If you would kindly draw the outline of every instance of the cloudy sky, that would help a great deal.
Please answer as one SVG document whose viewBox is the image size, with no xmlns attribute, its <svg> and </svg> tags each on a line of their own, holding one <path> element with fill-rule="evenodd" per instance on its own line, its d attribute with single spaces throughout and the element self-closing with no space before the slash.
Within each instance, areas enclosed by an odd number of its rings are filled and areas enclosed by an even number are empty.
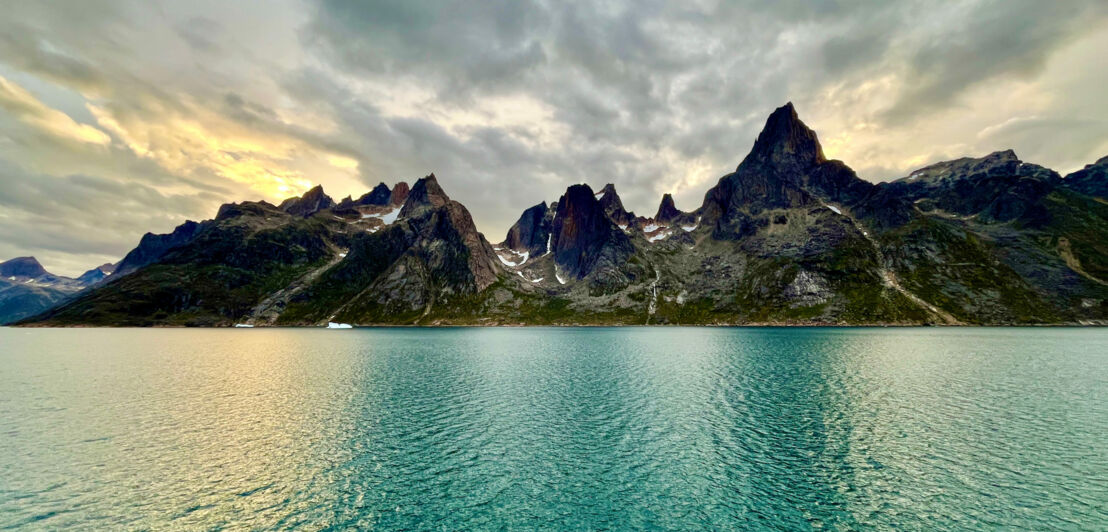
<svg viewBox="0 0 1108 532">
<path fill-rule="evenodd" d="M 252 199 L 280 200 L 320 182 L 334 198 L 363 193 L 378 182 L 413 181 L 433 171 L 449 194 L 469 206 L 480 229 L 497 242 L 524 207 L 555 198 L 571 183 L 615 183 L 629 208 L 651 215 L 662 193 L 674 192 L 679 209 L 695 209 L 707 188 L 743 159 L 768 113 L 789 100 L 819 134 L 829 157 L 841 159 L 871 181 L 892 179 L 931 162 L 1013 147 L 1021 158 L 1068 173 L 1108 153 L 1108 65 L 1108 3 L 1102 0 L 818 1 L 480 1 L 111 1 L 7 1 L 0 24 L 0 259 L 33 254 L 53 272 L 73 276 L 99 263 L 118 260 L 148 231 L 166 232 L 186 219 L 210 219 L 222 202 Z"/>
</svg>

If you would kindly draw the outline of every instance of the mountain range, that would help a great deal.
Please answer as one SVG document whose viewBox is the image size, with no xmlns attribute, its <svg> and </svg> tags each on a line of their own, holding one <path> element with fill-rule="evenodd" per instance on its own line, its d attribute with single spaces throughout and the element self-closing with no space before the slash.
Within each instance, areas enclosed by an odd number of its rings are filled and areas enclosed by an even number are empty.
<svg viewBox="0 0 1108 532">
<path fill-rule="evenodd" d="M 892 324 L 897 325 L 1108 324 L 1108 156 L 1064 178 L 1055 171 L 1020 160 L 1012 150 L 937 163 L 880 185 L 860 179 L 843 161 L 826 159 L 816 134 L 803 123 L 791 103 L 774 110 L 745 159 L 706 193 L 700 207 L 682 212 L 667 193 L 651 217 L 627 212 L 613 184 L 596 190 L 585 184 L 571 185 L 560 198 L 526 208 L 501 241 L 493 243 L 477 230 L 465 205 L 451 199 L 433 174 L 408 184 L 380 185 L 360 198 L 334 201 L 319 187 L 275 205 L 262 201 L 225 204 L 212 220 L 184 223 L 167 235 L 148 234 L 117 265 L 101 267 L 84 282 L 49 276 L 33 258 L 9 260 L 0 297 L 8 316 L 23 325 L 190 326 L 452 325 L 585 324 Z"/>
<path fill-rule="evenodd" d="M 105 264 L 89 270 L 75 279 L 49 273 L 34 257 L 18 257 L 13 259 L 0 263 L 0 324 L 17 321 L 46 310 L 72 297 L 81 291 L 99 283 L 114 273 L 116 264 Z"/>
</svg>

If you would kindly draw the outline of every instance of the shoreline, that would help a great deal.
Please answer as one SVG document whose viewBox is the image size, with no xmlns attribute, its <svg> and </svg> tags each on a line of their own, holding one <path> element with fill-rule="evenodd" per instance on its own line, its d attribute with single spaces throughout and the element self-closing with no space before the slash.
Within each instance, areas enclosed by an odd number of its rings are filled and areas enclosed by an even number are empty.
<svg viewBox="0 0 1108 532">
<path fill-rule="evenodd" d="M 824 323 L 750 322 L 752 323 L 676 324 L 607 324 L 585 323 L 527 324 L 461 324 L 448 323 L 426 324 L 353 324 L 348 328 L 335 329 L 322 325 L 262 325 L 247 327 L 237 327 L 233 324 L 214 326 L 164 325 L 102 325 L 80 324 L 67 325 L 47 324 L 16 324 L 0 325 L 0 328 L 25 329 L 279 329 L 330 330 L 369 329 L 396 328 L 429 329 L 454 328 L 779 328 L 783 329 L 800 328 L 961 328 L 969 329 L 978 328 L 1099 328 L 1108 327 L 1108 322 L 1088 323 L 1039 323 L 1017 324 L 963 324 L 951 325 L 947 324 L 903 323 L 860 323 L 856 324 Z"/>
</svg>

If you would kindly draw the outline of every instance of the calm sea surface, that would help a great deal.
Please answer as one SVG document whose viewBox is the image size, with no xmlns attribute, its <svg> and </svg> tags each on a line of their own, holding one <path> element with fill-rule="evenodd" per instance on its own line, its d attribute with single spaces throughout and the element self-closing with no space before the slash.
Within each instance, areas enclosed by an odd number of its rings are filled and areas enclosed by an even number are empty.
<svg viewBox="0 0 1108 532">
<path fill-rule="evenodd" d="M 177 529 L 687 529 L 1108 529 L 1108 329 L 883 329 L 527 328 L 523 329 L 189 330 L 0 330 L 0 528 Z"/>
</svg>

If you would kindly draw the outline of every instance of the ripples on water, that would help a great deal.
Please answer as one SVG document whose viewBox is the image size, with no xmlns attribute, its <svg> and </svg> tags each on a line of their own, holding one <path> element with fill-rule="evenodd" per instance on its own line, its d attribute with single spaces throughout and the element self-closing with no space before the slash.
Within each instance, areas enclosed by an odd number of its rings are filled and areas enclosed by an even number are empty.
<svg viewBox="0 0 1108 532">
<path fill-rule="evenodd" d="M 1060 329 L 625 329 L 95 330 L 0 330 L 0 527 L 345 529 L 354 527 L 387 529 L 876 528 L 920 529 L 1011 528 L 1103 529 L 1108 521 L 1108 331 Z"/>
</svg>

